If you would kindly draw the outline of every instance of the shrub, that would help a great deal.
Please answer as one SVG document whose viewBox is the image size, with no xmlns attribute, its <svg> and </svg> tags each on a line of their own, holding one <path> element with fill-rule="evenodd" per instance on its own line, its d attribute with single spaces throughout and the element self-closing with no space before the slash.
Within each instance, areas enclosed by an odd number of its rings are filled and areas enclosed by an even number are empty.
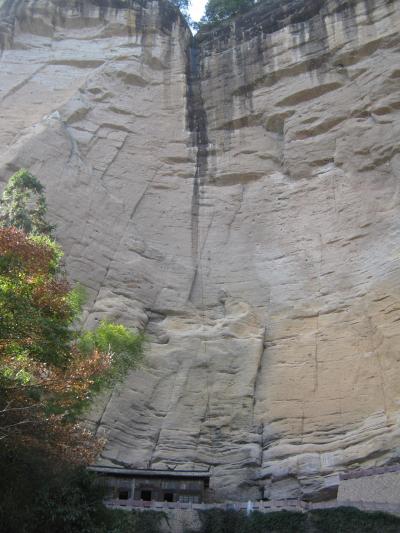
<svg viewBox="0 0 400 533">
<path fill-rule="evenodd" d="M 77 314 L 70 298 L 70 288 L 65 278 L 57 274 L 62 253 L 58 245 L 46 237 L 30 237 L 20 230 L 13 228 L 0 228 L 0 354 L 1 358 L 29 355 L 30 360 L 59 364 L 68 360 L 73 334 L 70 326 L 76 318 Z"/>
<path fill-rule="evenodd" d="M 103 504 L 104 490 L 98 484 L 96 475 L 81 467 L 73 467 L 69 462 L 61 461 L 44 453 L 40 448 L 19 446 L 0 447 L 0 463 L 2 467 L 2 474 L 0 478 L 0 491 L 2 495 L 0 502 L 0 531 L 6 533 L 160 533 L 160 526 L 165 517 L 164 513 L 147 512 L 132 512 L 106 509 Z"/>
<path fill-rule="evenodd" d="M 2 226 L 7 227 L 14 227 L 23 230 L 26 234 L 45 235 L 50 235 L 55 227 L 47 223 L 46 218 L 47 207 L 44 192 L 44 188 L 38 179 L 25 169 L 21 169 L 11 177 L 3 193 L 2 199 L 0 203 L 0 221 Z"/>
<path fill-rule="evenodd" d="M 241 13 L 244 13 L 258 3 L 257 0 L 208 0 L 205 7 L 205 13 L 200 22 L 192 24 L 198 30 L 204 28 L 210 28 L 220 24 Z M 258 0 L 262 2 L 267 0 Z"/>
<path fill-rule="evenodd" d="M 400 518 L 396 516 L 381 512 L 366 512 L 350 507 L 341 507 L 336 509 L 316 510 L 310 512 L 310 521 L 317 533 L 398 533 L 400 530 Z"/>
<path fill-rule="evenodd" d="M 312 533 L 398 533 L 400 529 L 400 517 L 380 512 L 364 512 L 354 508 L 341 507 L 333 509 L 317 510 L 306 513 L 284 511 L 267 513 L 254 512 L 247 516 L 244 512 L 213 510 L 205 511 L 200 513 L 201 529 L 196 533 Z M 193 530 L 185 533 L 195 533 Z"/>
<path fill-rule="evenodd" d="M 76 342 L 76 334 L 71 325 L 79 318 L 83 297 L 81 288 L 72 290 L 59 268 L 62 252 L 58 245 L 45 236 L 30 236 L 15 228 L 0 228 L 0 386 L 2 390 L 0 401 L 0 436 L 7 435 L 6 427 L 20 432 L 28 422 L 38 424 L 38 410 L 29 412 L 29 418 L 25 416 L 30 406 L 41 406 L 43 415 L 42 422 L 48 427 L 48 415 L 58 415 L 71 421 L 87 406 L 94 394 L 122 379 L 128 370 L 141 360 L 143 336 L 133 332 L 121 325 L 104 322 L 94 331 L 85 333 Z M 54 427 L 59 425 L 53 420 Z M 10 410 L 9 401 L 13 404 Z"/>
<path fill-rule="evenodd" d="M 269 532 L 280 533 L 302 533 L 306 531 L 305 526 L 305 515 L 301 513 L 284 511 L 268 513 L 253 512 L 248 516 L 244 512 L 216 510 L 202 511 L 200 515 L 201 525 L 201 529 L 199 533 L 265 533 Z"/>
<path fill-rule="evenodd" d="M 142 358 L 143 335 L 133 332 L 121 324 L 112 323 L 103 320 L 95 330 L 84 332 L 78 341 L 78 348 L 84 354 L 88 355 L 96 351 L 110 355 L 112 363 L 108 372 L 105 372 L 98 380 L 97 386 L 109 386 L 113 384 L 124 377 L 129 369 L 136 365 Z"/>
<path fill-rule="evenodd" d="M 83 301 L 83 291 L 78 287 L 72 291 L 60 266 L 63 250 L 48 236 L 52 228 L 45 220 L 46 205 L 41 184 L 27 171 L 23 170 L 13 176 L 5 190 L 0 208 L 0 491 L 0 531 L 7 533 L 104 533 L 145 532 L 140 524 L 144 523 L 149 533 L 156 532 L 156 520 L 147 525 L 146 519 L 129 515 L 119 516 L 102 505 L 103 491 L 96 483 L 96 478 L 81 467 L 94 460 L 103 445 L 102 441 L 76 423 L 76 417 L 103 386 L 110 386 L 119 379 L 141 358 L 142 336 L 120 325 L 103 322 L 94 332 L 84 333 L 79 341 L 73 326 L 79 318 Z"/>
<path fill-rule="evenodd" d="M 129 512 L 121 510 L 109 511 L 109 516 L 108 514 L 110 524 L 107 529 L 107 533 L 161 533 L 161 526 L 163 521 L 167 519 L 166 514 L 162 512 L 150 511 L 133 511 Z"/>
</svg>

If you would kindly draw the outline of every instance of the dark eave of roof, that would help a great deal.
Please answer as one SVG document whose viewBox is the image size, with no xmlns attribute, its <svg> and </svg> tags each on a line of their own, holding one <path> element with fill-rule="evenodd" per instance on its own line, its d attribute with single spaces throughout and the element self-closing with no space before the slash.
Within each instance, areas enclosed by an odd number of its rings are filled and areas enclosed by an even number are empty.
<svg viewBox="0 0 400 533">
<path fill-rule="evenodd" d="M 148 469 L 135 469 L 90 465 L 87 470 L 102 474 L 110 474 L 120 476 L 150 477 L 166 478 L 179 478 L 202 479 L 210 479 L 210 472 L 207 470 L 199 470 L 195 471 L 181 470 Z"/>
</svg>

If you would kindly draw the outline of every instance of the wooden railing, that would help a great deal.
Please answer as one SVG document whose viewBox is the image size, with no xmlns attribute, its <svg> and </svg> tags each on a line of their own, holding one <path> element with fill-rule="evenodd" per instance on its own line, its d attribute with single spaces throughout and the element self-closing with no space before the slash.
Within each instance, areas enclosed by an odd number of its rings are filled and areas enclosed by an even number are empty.
<svg viewBox="0 0 400 533">
<path fill-rule="evenodd" d="M 108 507 L 161 510 L 174 509 L 207 510 L 211 509 L 232 510 L 240 511 L 247 510 L 248 506 L 248 502 L 204 503 L 161 502 L 136 500 L 126 500 L 110 499 L 105 502 Z M 266 511 L 289 510 L 297 510 L 302 511 L 306 509 L 311 505 L 317 505 L 297 500 L 276 500 L 278 501 L 251 502 L 251 509 L 255 511 L 268 512 Z M 329 502 L 320 504 L 323 508 L 335 506 Z"/>
<path fill-rule="evenodd" d="M 285 510 L 292 511 L 305 512 L 309 510 L 326 509 L 336 508 L 342 506 L 349 506 L 356 507 L 362 510 L 371 511 L 385 511 L 391 513 L 400 514 L 400 505 L 387 504 L 376 502 L 341 502 L 339 503 L 335 500 L 324 502 L 306 502 L 298 500 L 275 500 L 277 501 L 252 502 L 251 507 L 252 511 L 267 512 L 273 512 Z M 115 500 L 108 500 L 104 503 L 110 508 L 129 509 L 161 511 L 170 510 L 189 510 L 198 511 L 214 509 L 242 511 L 247 511 L 248 507 L 248 502 L 204 503 L 159 502 L 153 501 L 131 500 Z"/>
</svg>

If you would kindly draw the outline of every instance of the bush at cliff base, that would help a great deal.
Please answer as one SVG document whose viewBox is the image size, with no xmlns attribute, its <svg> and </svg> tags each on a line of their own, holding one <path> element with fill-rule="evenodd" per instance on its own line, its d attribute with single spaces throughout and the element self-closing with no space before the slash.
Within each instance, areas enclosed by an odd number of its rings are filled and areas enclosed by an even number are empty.
<svg viewBox="0 0 400 533">
<path fill-rule="evenodd" d="M 313 529 L 316 533 L 400 533 L 400 517 L 381 512 L 366 512 L 350 507 L 341 507 L 336 509 L 316 510 L 309 513 L 311 522 Z"/>
<path fill-rule="evenodd" d="M 345 507 L 340 507 L 335 509 L 319 510 L 311 511 L 307 513 L 284 511 L 266 513 L 254 512 L 247 516 L 245 512 L 213 510 L 205 511 L 200 513 L 201 525 L 201 530 L 188 530 L 184 533 L 400 533 L 400 518 L 386 513 L 378 512 L 364 512 L 355 508 Z"/>
<path fill-rule="evenodd" d="M 0 533 L 160 533 L 160 525 L 164 519 L 163 513 L 114 511 L 104 507 L 103 502 L 104 492 L 98 485 L 96 475 L 81 467 L 74 467 L 67 461 L 61 461 L 36 448 L 19 446 L 15 447 L 0 447 L 0 463 L 1 467 L 0 486 Z"/>
</svg>

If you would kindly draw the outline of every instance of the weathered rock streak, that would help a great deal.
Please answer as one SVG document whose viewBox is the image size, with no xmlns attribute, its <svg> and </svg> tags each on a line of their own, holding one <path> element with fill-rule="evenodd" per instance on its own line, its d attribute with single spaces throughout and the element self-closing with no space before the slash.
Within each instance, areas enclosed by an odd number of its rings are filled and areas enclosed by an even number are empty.
<svg viewBox="0 0 400 533">
<path fill-rule="evenodd" d="M 399 56 L 400 1 L 396 0 L 273 0 L 227 26 L 193 39 L 181 15 L 165 1 L 90 1 L 0 0 L 0 177 L 4 183 L 17 168 L 28 167 L 46 184 L 51 216 L 65 250 L 68 272 L 88 289 L 89 301 L 84 321 L 90 327 L 103 317 L 146 328 L 149 337 L 146 366 L 128 376 L 91 416 L 109 441 L 100 461 L 137 466 L 196 468 L 212 467 L 212 487 L 216 498 L 246 499 L 258 497 L 327 496 L 338 481 L 338 473 L 353 466 L 378 466 L 399 460 L 400 374 L 400 79 Z"/>
</svg>

